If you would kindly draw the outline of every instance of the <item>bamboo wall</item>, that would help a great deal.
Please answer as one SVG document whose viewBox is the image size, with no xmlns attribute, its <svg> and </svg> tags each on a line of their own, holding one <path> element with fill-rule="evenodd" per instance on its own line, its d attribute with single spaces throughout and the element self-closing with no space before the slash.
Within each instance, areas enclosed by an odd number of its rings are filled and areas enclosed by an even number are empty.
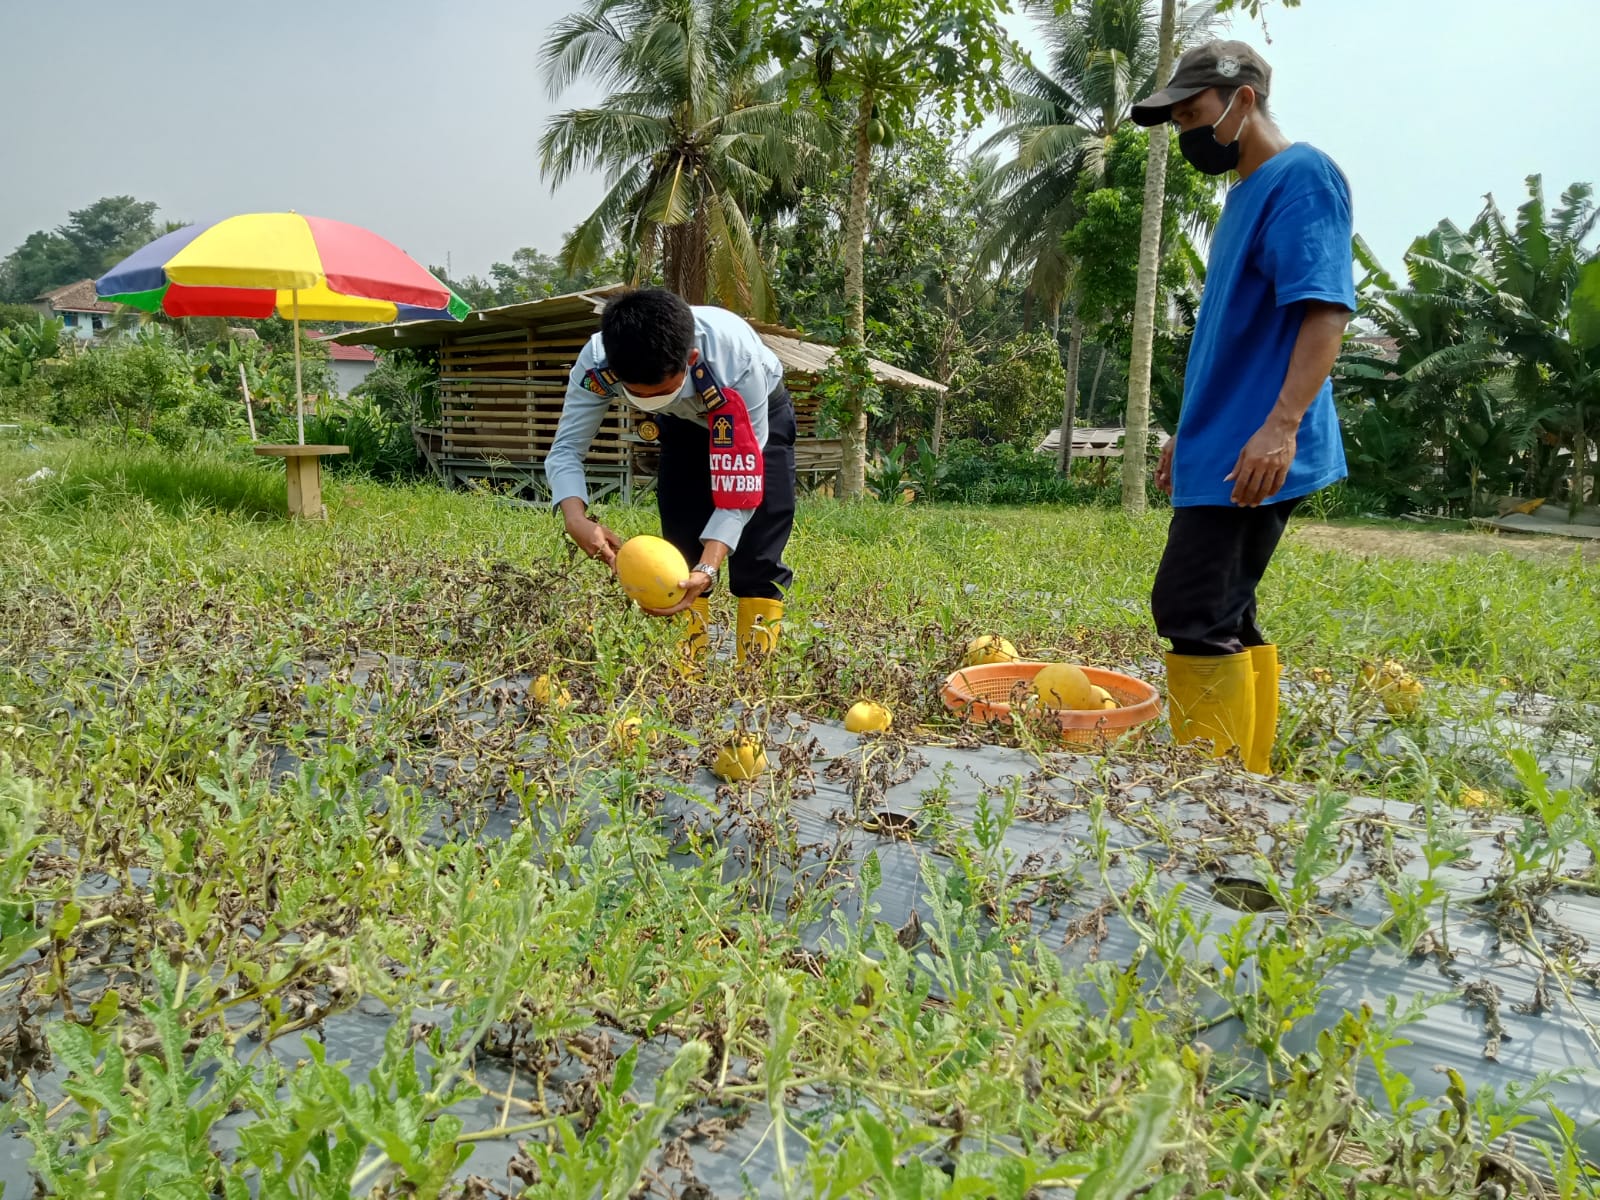
<svg viewBox="0 0 1600 1200">
<path fill-rule="evenodd" d="M 553 441 L 572 365 L 595 326 L 567 331 L 532 330 L 445 342 L 440 349 L 440 385 L 446 459 L 496 458 L 515 463 L 542 463 Z M 621 407 L 614 404 L 591 445 L 590 463 L 622 469 L 627 457 Z"/>
<path fill-rule="evenodd" d="M 527 467 L 541 465 L 553 442 L 572 366 L 581 348 L 598 327 L 598 318 L 508 332 L 491 333 L 445 341 L 440 347 L 440 386 L 442 417 L 442 460 L 457 467 L 478 462 Z M 587 461 L 592 475 L 617 481 L 628 492 L 635 479 L 647 479 L 655 475 L 655 450 L 635 435 L 639 414 L 620 402 L 615 402 L 591 445 Z M 817 377 L 810 372 L 788 371 L 785 378 L 794 401 L 797 429 L 797 468 L 813 474 L 837 468 L 838 442 L 816 437 L 820 398 L 814 393 Z"/>
</svg>

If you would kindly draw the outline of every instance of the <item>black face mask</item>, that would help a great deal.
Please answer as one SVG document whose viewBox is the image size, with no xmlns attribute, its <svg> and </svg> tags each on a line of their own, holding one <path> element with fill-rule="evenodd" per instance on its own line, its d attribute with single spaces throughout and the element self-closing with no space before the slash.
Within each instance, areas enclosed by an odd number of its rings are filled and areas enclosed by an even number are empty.
<svg viewBox="0 0 1600 1200">
<path fill-rule="evenodd" d="M 1211 125 L 1182 131 L 1179 136 L 1179 149 L 1185 159 L 1198 170 L 1207 175 L 1220 175 L 1236 169 L 1241 155 L 1239 136 L 1242 132 L 1242 124 L 1232 143 L 1224 145 L 1216 140 L 1215 133 L 1217 128 L 1227 116 L 1238 93 L 1236 92 L 1217 121 Z"/>
</svg>

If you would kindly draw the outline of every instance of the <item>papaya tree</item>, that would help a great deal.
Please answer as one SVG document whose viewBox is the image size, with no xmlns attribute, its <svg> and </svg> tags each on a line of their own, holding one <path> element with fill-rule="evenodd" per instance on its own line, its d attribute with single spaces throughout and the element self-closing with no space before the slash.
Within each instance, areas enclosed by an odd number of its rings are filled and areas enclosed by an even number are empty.
<svg viewBox="0 0 1600 1200">
<path fill-rule="evenodd" d="M 794 66 L 791 96 L 796 103 L 839 105 L 846 111 L 851 159 L 851 182 L 843 230 L 845 320 L 839 355 L 856 384 L 846 390 L 842 427 L 843 457 L 839 497 L 859 498 L 864 492 L 869 384 L 865 339 L 864 261 L 874 147 L 890 145 L 913 121 L 920 107 L 930 106 L 947 119 L 960 115 L 973 124 L 1004 95 L 1002 68 L 1010 43 L 999 18 L 1010 10 L 1009 0 L 808 0 L 782 5 L 765 0 L 774 30 L 774 46 L 782 60 Z"/>
</svg>

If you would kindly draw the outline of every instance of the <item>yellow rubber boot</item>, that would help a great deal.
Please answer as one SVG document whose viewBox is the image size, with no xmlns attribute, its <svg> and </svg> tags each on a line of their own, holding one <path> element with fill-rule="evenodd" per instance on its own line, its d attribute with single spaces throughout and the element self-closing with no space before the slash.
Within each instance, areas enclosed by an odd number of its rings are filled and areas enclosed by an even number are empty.
<svg viewBox="0 0 1600 1200">
<path fill-rule="evenodd" d="M 1247 770 L 1261 774 L 1271 774 L 1271 754 L 1276 742 L 1279 713 L 1279 687 L 1281 670 L 1276 645 L 1262 645 L 1248 648 L 1254 675 L 1254 726 L 1250 749 L 1244 760 Z"/>
<path fill-rule="evenodd" d="M 710 616 L 708 599 L 702 596 L 693 601 L 690 608 L 680 615 L 684 626 L 679 646 L 680 662 L 679 671 L 686 678 L 697 676 L 703 668 L 709 649 L 709 632 Z"/>
<path fill-rule="evenodd" d="M 1215 757 L 1222 757 L 1236 747 L 1244 763 L 1251 763 L 1255 726 L 1255 674 L 1251 654 L 1244 652 L 1232 655 L 1212 656 L 1166 655 L 1169 717 L 1175 740 L 1181 744 L 1200 738 L 1210 739 Z"/>
<path fill-rule="evenodd" d="M 776 649 L 785 608 L 781 601 L 759 598 L 744 597 L 739 599 L 736 631 L 737 663 L 743 667 L 752 651 L 763 657 L 769 655 Z"/>
</svg>

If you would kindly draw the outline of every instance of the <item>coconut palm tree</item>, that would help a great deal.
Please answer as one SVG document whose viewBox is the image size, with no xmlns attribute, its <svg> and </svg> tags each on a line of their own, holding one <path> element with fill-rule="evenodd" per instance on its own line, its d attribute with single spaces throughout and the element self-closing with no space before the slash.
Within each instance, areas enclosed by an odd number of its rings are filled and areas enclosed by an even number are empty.
<svg viewBox="0 0 1600 1200">
<path fill-rule="evenodd" d="M 1122 508 L 1133 515 L 1146 511 L 1146 465 L 1157 289 L 1164 200 L 1164 180 L 1170 132 L 1165 123 L 1151 129 L 1129 367 L 1129 388 L 1124 421 L 1125 430 L 1122 466 Z M 1161 82 L 1169 78 L 1177 55 L 1176 0 L 1162 0 L 1157 40 L 1158 55 L 1156 77 Z"/>
<path fill-rule="evenodd" d="M 1015 143 L 1016 155 L 997 169 L 993 184 L 1002 192 L 991 252 L 1009 268 L 1026 270 L 1036 300 L 1047 307 L 1065 298 L 1070 265 L 1060 242 L 1075 218 L 1073 197 L 1082 175 L 1101 176 L 1107 146 L 1137 97 L 1156 85 L 1157 33 L 1150 0 L 1095 0 L 1063 10 L 1037 7 L 1033 10 L 1048 49 L 1042 65 L 1018 58 L 1007 69 L 1012 101 L 1001 111 L 1002 127 L 986 142 L 985 149 Z M 1184 11 L 1183 36 L 1192 37 L 1215 20 L 1211 5 L 1198 5 Z"/>
<path fill-rule="evenodd" d="M 1084 323 L 1073 295 L 1073 261 L 1064 240 L 1079 216 L 1076 202 L 1083 178 L 1102 179 L 1109 146 L 1136 98 L 1154 90 L 1161 75 L 1161 33 L 1151 0 L 1096 0 L 1068 7 L 1033 5 L 1048 50 L 1042 66 L 1020 58 L 1008 68 L 1011 102 L 1002 113 L 1003 125 L 985 147 L 1015 143 L 1015 156 L 996 171 L 993 184 L 1001 191 L 989 255 L 1007 270 L 1027 273 L 1029 299 L 1057 317 L 1064 301 L 1069 309 L 1068 378 L 1061 433 L 1061 470 L 1068 469 Z M 1215 4 L 1191 5 L 1176 19 L 1177 39 L 1183 45 L 1208 37 L 1216 22 Z"/>
<path fill-rule="evenodd" d="M 541 168 L 554 189 L 579 169 L 604 168 L 608 188 L 595 210 L 568 235 L 559 258 L 569 274 L 597 266 L 613 241 L 625 246 L 635 284 L 651 278 L 659 265 L 664 284 L 693 303 L 713 301 L 745 314 L 773 319 L 772 289 L 751 231 L 750 212 L 762 197 L 788 187 L 805 171 L 822 138 L 814 115 L 785 105 L 785 82 L 771 65 L 756 28 L 737 0 L 590 0 L 584 7 L 557 22 L 542 49 L 547 87 L 557 97 L 579 77 L 591 78 L 610 90 L 598 107 L 562 111 L 549 121 L 540 142 Z"/>
</svg>

